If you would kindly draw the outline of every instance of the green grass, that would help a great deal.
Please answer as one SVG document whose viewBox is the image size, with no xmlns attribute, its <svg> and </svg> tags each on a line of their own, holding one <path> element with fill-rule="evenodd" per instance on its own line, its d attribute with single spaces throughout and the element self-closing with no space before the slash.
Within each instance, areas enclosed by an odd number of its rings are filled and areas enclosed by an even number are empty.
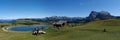
<svg viewBox="0 0 120 40">
<path fill-rule="evenodd" d="M 24 32 L 26 33 L 22 32 L 5 32 L 1 30 L 0 31 L 0 40 L 120 40 L 120 20 L 110 19 L 112 20 L 106 20 L 98 21 L 90 22 L 86 24 L 81 26 L 69 27 L 64 27 L 58 30 L 59 29 L 51 28 L 45 29 L 43 30 L 47 32 L 47 33 L 42 35 L 38 35 L 38 36 L 31 35 L 31 32 Z M 103 32 L 104 27 L 107 31 L 108 32 Z"/>
<path fill-rule="evenodd" d="M 110 19 L 108 20 L 103 20 L 90 22 L 85 25 L 86 26 L 120 26 L 120 19 Z"/>
</svg>

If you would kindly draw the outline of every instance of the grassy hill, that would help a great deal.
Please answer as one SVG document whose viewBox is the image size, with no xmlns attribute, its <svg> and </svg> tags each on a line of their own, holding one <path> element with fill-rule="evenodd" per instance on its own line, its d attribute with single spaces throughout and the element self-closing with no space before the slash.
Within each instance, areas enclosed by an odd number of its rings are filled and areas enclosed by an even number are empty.
<svg viewBox="0 0 120 40">
<path fill-rule="evenodd" d="M 66 27 L 59 30 L 53 29 L 49 29 L 45 30 L 49 33 L 48 34 L 43 36 L 47 39 L 45 40 L 120 40 L 120 35 L 119 37 L 120 33 L 120 20 L 112 19 L 108 20 L 106 20 L 96 21 L 90 22 L 82 26 L 72 27 Z M 108 32 L 103 32 L 103 29 L 106 29 L 107 31 Z"/>
<path fill-rule="evenodd" d="M 120 40 L 120 35 L 119 37 L 120 33 L 120 20 L 113 19 L 109 20 L 105 20 L 97 21 L 90 22 L 82 26 L 68 27 L 64 27 L 59 30 L 54 28 L 50 28 L 43 30 L 47 32 L 46 34 L 35 36 L 30 34 L 32 33 L 30 32 L 25 33 L 21 32 L 23 33 L 19 32 L 5 32 L 1 30 L 0 31 L 0 40 Z M 103 29 L 106 29 L 107 31 L 108 32 L 103 32 Z"/>
<path fill-rule="evenodd" d="M 108 20 L 103 20 L 90 22 L 85 25 L 86 26 L 120 26 L 120 19 L 110 19 Z"/>
<path fill-rule="evenodd" d="M 114 31 L 112 32 L 116 31 L 120 31 L 119 28 L 120 30 L 120 20 L 118 19 L 108 19 L 110 20 L 106 20 L 96 21 L 90 22 L 82 26 L 85 26 L 83 28 L 93 29 L 100 30 L 107 29 L 109 31 Z"/>
</svg>

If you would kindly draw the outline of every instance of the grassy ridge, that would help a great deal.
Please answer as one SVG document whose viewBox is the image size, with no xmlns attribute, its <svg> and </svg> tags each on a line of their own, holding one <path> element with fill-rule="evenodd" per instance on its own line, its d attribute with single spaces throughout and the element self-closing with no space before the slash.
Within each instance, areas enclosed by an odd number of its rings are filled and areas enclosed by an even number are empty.
<svg viewBox="0 0 120 40">
<path fill-rule="evenodd" d="M 91 22 L 83 26 L 73 27 L 66 27 L 59 30 L 53 29 L 49 29 L 45 30 L 49 33 L 48 34 L 43 36 L 46 37 L 46 40 L 120 40 L 120 35 L 119 37 L 120 33 L 120 20 L 110 19 L 111 20 L 107 20 L 97 21 Z M 103 32 L 104 27 L 106 30 L 107 28 L 107 32 Z"/>
<path fill-rule="evenodd" d="M 88 23 L 84 26 L 120 26 L 120 19 L 110 19 L 108 20 L 103 20 L 91 22 Z"/>
<path fill-rule="evenodd" d="M 31 32 L 24 33 L 14 32 L 5 32 L 1 30 L 0 31 L 0 40 L 120 40 L 120 35 L 119 37 L 120 33 L 120 20 L 110 19 L 112 20 L 106 20 L 98 21 L 90 22 L 82 26 L 70 27 L 64 27 L 59 30 L 54 28 L 50 28 L 46 29 L 43 30 L 47 32 L 47 33 L 42 35 L 36 36 L 38 37 L 31 35 Z M 103 32 L 104 27 L 106 30 L 107 28 L 107 32 Z"/>
</svg>

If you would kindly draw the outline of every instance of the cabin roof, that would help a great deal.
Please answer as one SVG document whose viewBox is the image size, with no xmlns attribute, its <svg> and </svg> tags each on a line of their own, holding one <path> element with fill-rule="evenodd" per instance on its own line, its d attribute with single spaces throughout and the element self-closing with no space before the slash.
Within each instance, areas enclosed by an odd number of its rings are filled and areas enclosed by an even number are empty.
<svg viewBox="0 0 120 40">
<path fill-rule="evenodd" d="M 55 23 L 52 24 L 62 24 L 68 22 L 66 21 L 59 21 Z"/>
</svg>

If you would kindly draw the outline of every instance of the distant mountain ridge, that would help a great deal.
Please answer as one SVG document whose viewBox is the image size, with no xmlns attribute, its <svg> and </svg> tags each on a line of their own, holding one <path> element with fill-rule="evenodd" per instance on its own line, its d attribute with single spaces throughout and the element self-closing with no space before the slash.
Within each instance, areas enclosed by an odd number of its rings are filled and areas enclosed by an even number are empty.
<svg viewBox="0 0 120 40">
<path fill-rule="evenodd" d="M 120 16 L 114 16 L 109 13 L 110 12 L 104 11 L 97 12 L 95 11 L 91 11 L 91 12 L 88 17 L 83 18 L 81 17 L 74 17 L 60 16 L 54 16 L 42 18 L 24 18 L 13 20 L 0 20 L 0 22 L 15 22 L 17 20 L 30 20 L 40 22 L 56 22 L 61 20 L 66 21 L 70 21 L 68 22 L 75 23 L 84 22 L 88 22 L 96 20 L 100 20 L 113 19 L 120 19 Z"/>
<path fill-rule="evenodd" d="M 0 19 L 0 22 L 13 22 L 15 20 L 11 19 Z"/>
</svg>

